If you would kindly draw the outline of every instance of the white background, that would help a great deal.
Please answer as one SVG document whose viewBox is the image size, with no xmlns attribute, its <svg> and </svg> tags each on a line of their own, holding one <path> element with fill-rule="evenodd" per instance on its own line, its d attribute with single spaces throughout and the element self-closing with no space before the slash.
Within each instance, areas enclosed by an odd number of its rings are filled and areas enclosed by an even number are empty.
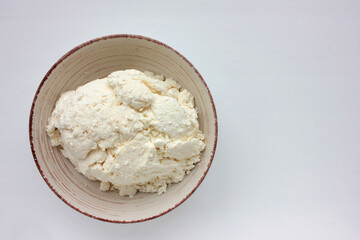
<svg viewBox="0 0 360 240">
<path fill-rule="evenodd" d="M 20 1 L 0 0 L 0 43 L 1 117 L 0 140 L 1 152 L 0 239 L 175 239 L 325 239 L 360 240 L 360 5 L 360 1 L 280 1 L 74 1 L 70 0 L 54 1 Z M 32 100 L 39 83 L 50 68 L 63 54 L 80 43 L 101 36 L 116 33 L 130 33 L 148 36 L 168 44 L 179 51 L 193 63 L 204 77 L 213 95 L 219 119 L 219 132 L 218 147 L 213 164 L 205 180 L 193 196 L 175 210 L 157 219 L 142 223 L 126 225 L 106 223 L 85 216 L 70 208 L 55 196 L 42 179 L 34 163 L 30 150 L 28 136 L 28 117 Z"/>
</svg>

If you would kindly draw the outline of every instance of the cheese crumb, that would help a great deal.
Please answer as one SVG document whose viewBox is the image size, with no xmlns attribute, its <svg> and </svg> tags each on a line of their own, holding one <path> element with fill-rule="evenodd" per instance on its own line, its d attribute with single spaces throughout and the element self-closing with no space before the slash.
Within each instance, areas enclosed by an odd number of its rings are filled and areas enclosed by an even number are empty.
<svg viewBox="0 0 360 240">
<path fill-rule="evenodd" d="M 173 79 L 151 73 L 131 69 L 111 73 L 108 77 L 92 81 L 72 91 L 66 92 L 59 98 L 48 122 L 47 132 L 53 146 L 59 146 L 64 156 L 70 160 L 78 171 L 90 179 L 100 181 L 100 190 L 105 191 L 117 189 L 121 196 L 133 196 L 138 192 L 148 192 L 161 194 L 166 191 L 168 185 L 179 182 L 185 177 L 200 159 L 200 154 L 205 147 L 204 136 L 199 129 L 197 113 L 194 107 L 194 99 L 190 92 L 183 88 Z"/>
</svg>

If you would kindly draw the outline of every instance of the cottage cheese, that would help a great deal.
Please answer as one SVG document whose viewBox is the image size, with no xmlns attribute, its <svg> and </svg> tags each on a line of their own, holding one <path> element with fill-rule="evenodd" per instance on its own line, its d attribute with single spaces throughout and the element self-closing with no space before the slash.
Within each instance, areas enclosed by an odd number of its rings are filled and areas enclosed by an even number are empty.
<svg viewBox="0 0 360 240">
<path fill-rule="evenodd" d="M 205 148 L 204 137 L 199 129 L 199 125 L 192 95 L 172 79 L 148 72 L 144 73 L 136 70 L 126 70 L 111 73 L 108 77 L 93 81 L 74 90 L 64 93 L 57 102 L 48 123 L 47 131 L 53 146 L 60 146 L 63 155 L 70 160 L 78 171 L 90 179 L 101 181 L 100 189 L 104 191 L 118 189 L 121 196 L 127 195 L 131 197 L 138 192 L 155 192 L 159 194 L 165 192 L 168 184 L 180 182 L 190 171 L 200 159 L 200 153 Z"/>
</svg>

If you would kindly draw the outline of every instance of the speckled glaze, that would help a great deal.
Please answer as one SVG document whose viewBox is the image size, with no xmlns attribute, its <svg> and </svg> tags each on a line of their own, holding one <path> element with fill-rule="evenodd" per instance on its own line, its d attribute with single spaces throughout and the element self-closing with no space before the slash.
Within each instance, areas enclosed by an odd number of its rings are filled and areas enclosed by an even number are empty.
<svg viewBox="0 0 360 240">
<path fill-rule="evenodd" d="M 130 223 L 139 222 L 155 218 L 164 214 L 175 208 L 187 199 L 197 188 L 203 180 L 211 165 L 215 152 L 217 140 L 217 118 L 214 103 L 208 88 L 205 82 L 199 73 L 189 61 L 179 53 L 170 47 L 158 41 L 143 36 L 122 34 L 106 36 L 94 39 L 77 46 L 62 57 L 48 72 L 40 84 L 34 98 L 30 113 L 29 130 L 31 148 L 35 162 L 42 177 L 55 194 L 67 204 L 76 210 L 86 215 L 100 220 L 118 223 Z M 170 186 L 165 194 L 160 195 L 145 193 L 139 193 L 133 198 L 119 196 L 118 192 L 103 192 L 99 190 L 99 182 L 91 181 L 76 171 L 70 161 L 63 157 L 58 148 L 52 147 L 45 130 L 48 120 L 57 100 L 63 92 L 74 89 L 90 81 L 107 76 L 112 71 L 130 69 L 130 68 L 162 74 L 168 77 L 172 77 L 195 96 L 195 103 L 198 110 L 200 127 L 205 136 L 206 149 L 202 153 L 200 162 L 182 182 Z"/>
</svg>

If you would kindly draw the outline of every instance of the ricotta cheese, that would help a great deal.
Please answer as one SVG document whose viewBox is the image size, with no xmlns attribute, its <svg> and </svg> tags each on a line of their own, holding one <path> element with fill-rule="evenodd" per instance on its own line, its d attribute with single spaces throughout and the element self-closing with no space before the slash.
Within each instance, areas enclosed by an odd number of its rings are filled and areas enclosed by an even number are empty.
<svg viewBox="0 0 360 240">
<path fill-rule="evenodd" d="M 92 81 L 72 91 L 65 92 L 58 100 L 49 120 L 46 130 L 53 146 L 60 146 L 63 155 L 70 160 L 78 171 L 90 179 L 100 181 L 100 190 L 105 191 L 117 189 L 121 196 L 134 196 L 138 191 L 162 194 L 170 184 L 180 182 L 190 171 L 200 159 L 201 152 L 205 147 L 204 136 L 200 130 L 193 97 L 190 92 L 180 86 L 177 82 L 170 78 L 165 78 L 161 75 L 131 69 L 129 70 L 112 72 L 108 77 Z"/>
</svg>

